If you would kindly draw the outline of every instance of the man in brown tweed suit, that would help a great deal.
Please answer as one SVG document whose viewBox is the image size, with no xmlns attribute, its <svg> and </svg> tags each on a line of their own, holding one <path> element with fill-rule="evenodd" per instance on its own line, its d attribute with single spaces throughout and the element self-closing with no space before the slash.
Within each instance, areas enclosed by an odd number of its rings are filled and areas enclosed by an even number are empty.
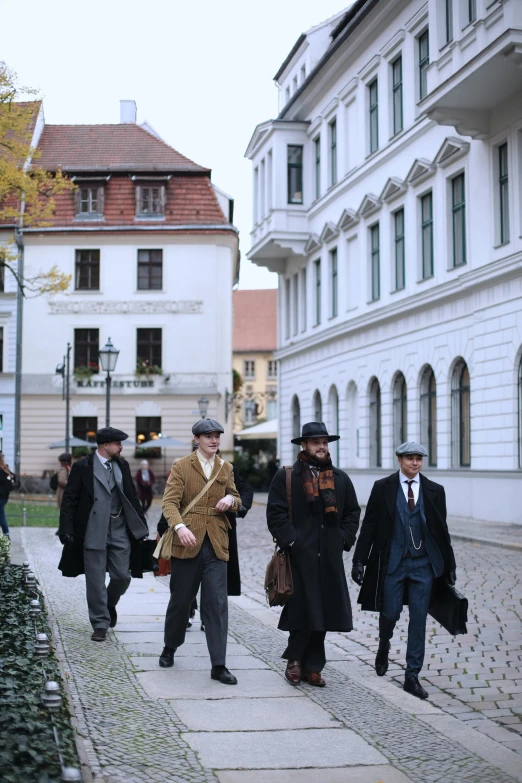
<svg viewBox="0 0 522 783">
<path fill-rule="evenodd" d="M 172 563 L 170 587 L 171 595 L 165 619 L 165 645 L 158 664 L 164 668 L 173 666 L 175 650 L 183 644 L 191 606 L 201 584 L 201 610 L 212 667 L 211 678 L 226 684 L 236 684 L 237 680 L 226 667 L 226 647 L 228 628 L 227 572 L 229 522 L 224 512 L 239 508 L 241 500 L 234 483 L 232 465 L 222 460 L 217 454 L 223 428 L 215 419 L 206 418 L 196 423 L 191 429 L 198 449 L 190 455 L 179 460 L 173 465 L 165 490 L 162 509 L 170 529 L 164 536 L 172 536 Z M 207 484 L 209 489 L 194 503 Z"/>
</svg>

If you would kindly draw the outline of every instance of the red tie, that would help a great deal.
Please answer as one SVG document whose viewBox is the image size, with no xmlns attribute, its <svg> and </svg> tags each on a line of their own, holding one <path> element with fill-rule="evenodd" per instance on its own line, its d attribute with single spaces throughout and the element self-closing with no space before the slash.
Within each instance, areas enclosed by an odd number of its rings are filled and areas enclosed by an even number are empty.
<svg viewBox="0 0 522 783">
<path fill-rule="evenodd" d="M 408 484 L 408 503 L 410 511 L 413 511 L 415 507 L 415 501 L 413 492 L 412 487 L 413 480 L 409 480 L 409 481 L 404 482 Z"/>
</svg>

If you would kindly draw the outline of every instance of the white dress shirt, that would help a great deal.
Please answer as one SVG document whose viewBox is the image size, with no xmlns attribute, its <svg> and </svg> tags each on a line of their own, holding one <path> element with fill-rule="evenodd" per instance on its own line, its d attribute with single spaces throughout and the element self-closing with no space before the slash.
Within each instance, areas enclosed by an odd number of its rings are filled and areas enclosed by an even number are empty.
<svg viewBox="0 0 522 783">
<path fill-rule="evenodd" d="M 199 449 L 196 452 L 200 464 L 207 479 L 209 479 L 211 475 L 214 468 L 215 460 L 215 454 L 209 459 L 206 458 Z"/>
<path fill-rule="evenodd" d="M 407 482 L 412 481 L 411 487 L 413 492 L 414 500 L 416 505 L 418 500 L 419 495 L 420 483 L 420 475 L 418 474 L 414 479 L 410 479 L 406 476 L 400 470 L 399 475 L 399 479 L 407 502 L 408 500 L 408 484 Z"/>
<path fill-rule="evenodd" d="M 105 469 L 107 470 L 106 463 L 110 461 L 111 461 L 101 455 L 98 450 L 95 451 L 96 455 L 102 464 Z"/>
</svg>

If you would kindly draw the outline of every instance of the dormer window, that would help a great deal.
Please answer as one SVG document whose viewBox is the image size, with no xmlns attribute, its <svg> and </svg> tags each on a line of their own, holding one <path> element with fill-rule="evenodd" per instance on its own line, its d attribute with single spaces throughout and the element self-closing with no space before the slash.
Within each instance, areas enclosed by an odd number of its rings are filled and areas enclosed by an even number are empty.
<svg viewBox="0 0 522 783">
<path fill-rule="evenodd" d="M 103 186 L 90 184 L 86 185 L 80 182 L 75 193 L 75 217 L 78 219 L 99 219 L 103 218 L 104 206 L 104 190 Z"/>
<path fill-rule="evenodd" d="M 163 217 L 165 213 L 165 187 L 162 185 L 151 184 L 151 185 L 144 184 L 136 187 L 136 211 L 137 217 Z"/>
</svg>

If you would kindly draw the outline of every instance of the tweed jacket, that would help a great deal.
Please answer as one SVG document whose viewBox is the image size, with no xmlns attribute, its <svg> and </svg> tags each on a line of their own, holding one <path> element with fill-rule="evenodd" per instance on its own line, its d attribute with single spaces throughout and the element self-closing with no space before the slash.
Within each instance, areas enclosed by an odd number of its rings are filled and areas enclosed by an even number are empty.
<svg viewBox="0 0 522 783">
<path fill-rule="evenodd" d="M 207 481 L 196 452 L 175 462 L 166 485 L 162 506 L 162 510 L 170 529 L 183 522 L 196 537 L 196 546 L 188 548 L 182 545 L 174 532 L 173 557 L 180 559 L 190 559 L 196 557 L 199 552 L 207 533 L 217 558 L 228 562 L 229 556 L 228 530 L 231 526 L 225 514 L 215 510 L 216 504 L 227 495 L 231 495 L 235 502 L 231 510 L 237 509 L 242 502 L 234 482 L 232 465 L 216 456 L 210 480 L 215 476 L 223 462 L 220 473 L 208 491 L 194 507 L 182 518 L 181 513 L 206 485 Z"/>
</svg>

